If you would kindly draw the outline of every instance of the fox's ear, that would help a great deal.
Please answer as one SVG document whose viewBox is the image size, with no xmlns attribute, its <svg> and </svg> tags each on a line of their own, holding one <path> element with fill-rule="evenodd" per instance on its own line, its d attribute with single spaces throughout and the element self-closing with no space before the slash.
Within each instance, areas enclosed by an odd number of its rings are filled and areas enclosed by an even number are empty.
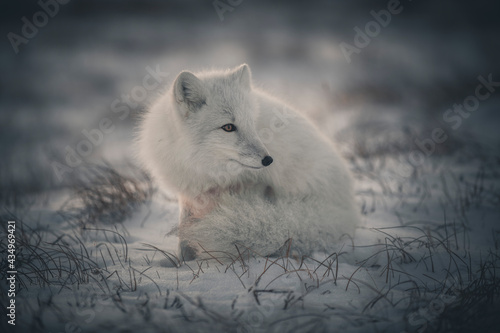
<svg viewBox="0 0 500 333">
<path fill-rule="evenodd" d="M 251 89 L 251 72 L 250 68 L 247 64 L 243 64 L 239 66 L 232 72 L 232 75 L 233 79 L 240 83 L 241 86 L 249 90 Z"/>
<path fill-rule="evenodd" d="M 206 99 L 206 91 L 204 86 L 202 82 L 192 73 L 187 71 L 182 71 L 177 77 L 174 83 L 173 90 L 174 96 L 176 101 L 181 104 L 185 104 L 185 105 L 189 111 L 196 111 L 205 103 Z"/>
</svg>

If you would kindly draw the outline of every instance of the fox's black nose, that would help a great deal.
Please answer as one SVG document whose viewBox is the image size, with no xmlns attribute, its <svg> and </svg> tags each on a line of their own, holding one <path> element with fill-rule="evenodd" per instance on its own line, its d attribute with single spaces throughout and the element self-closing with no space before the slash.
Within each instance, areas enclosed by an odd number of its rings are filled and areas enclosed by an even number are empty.
<svg viewBox="0 0 500 333">
<path fill-rule="evenodd" d="M 268 166 L 273 162 L 273 158 L 270 156 L 265 156 L 262 160 L 262 165 L 264 166 Z"/>
</svg>

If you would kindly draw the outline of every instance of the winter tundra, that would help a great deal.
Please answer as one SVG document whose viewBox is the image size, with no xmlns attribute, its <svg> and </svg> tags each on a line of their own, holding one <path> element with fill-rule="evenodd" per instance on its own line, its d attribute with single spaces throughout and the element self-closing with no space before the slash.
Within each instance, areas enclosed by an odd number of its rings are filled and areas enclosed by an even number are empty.
<svg viewBox="0 0 500 333">
<path fill-rule="evenodd" d="M 180 206 L 179 241 L 179 255 L 182 260 L 216 257 L 234 258 L 245 250 L 264 256 L 276 255 L 283 249 L 291 249 L 293 256 L 310 254 L 315 251 L 331 252 L 339 250 L 343 244 L 351 244 L 347 235 L 352 236 L 359 222 L 349 171 L 331 142 L 305 117 L 279 100 L 252 86 L 251 72 L 248 65 L 244 64 L 235 69 L 223 71 L 207 71 L 194 74 L 188 71 L 180 72 L 169 91 L 157 101 L 143 118 L 138 136 L 138 157 L 143 166 L 165 190 L 177 194 Z"/>
</svg>

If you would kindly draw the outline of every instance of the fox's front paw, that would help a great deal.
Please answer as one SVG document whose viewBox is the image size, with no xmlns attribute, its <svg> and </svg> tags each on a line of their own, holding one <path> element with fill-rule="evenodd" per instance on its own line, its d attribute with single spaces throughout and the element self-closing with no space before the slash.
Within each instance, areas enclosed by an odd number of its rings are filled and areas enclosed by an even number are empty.
<svg viewBox="0 0 500 333">
<path fill-rule="evenodd" d="M 197 256 L 197 252 L 195 248 L 189 244 L 189 242 L 185 240 L 181 240 L 179 246 L 179 258 L 181 262 L 194 260 Z"/>
</svg>

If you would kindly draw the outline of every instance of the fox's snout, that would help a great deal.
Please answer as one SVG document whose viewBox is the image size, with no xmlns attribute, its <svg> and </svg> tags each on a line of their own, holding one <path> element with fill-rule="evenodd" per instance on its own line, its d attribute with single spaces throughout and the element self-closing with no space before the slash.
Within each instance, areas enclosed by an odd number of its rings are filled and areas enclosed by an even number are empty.
<svg viewBox="0 0 500 333">
<path fill-rule="evenodd" d="M 255 169 L 259 169 L 263 167 L 266 167 L 272 164 L 273 160 L 269 152 L 255 132 L 256 131 L 251 128 L 242 134 L 242 140 L 246 144 L 241 145 L 239 149 L 239 156 L 238 161 L 242 164 L 250 167 Z"/>
<path fill-rule="evenodd" d="M 270 156 L 268 155 L 264 157 L 261 162 L 262 162 L 262 165 L 266 167 L 270 165 L 273 161 L 273 158 Z"/>
</svg>

